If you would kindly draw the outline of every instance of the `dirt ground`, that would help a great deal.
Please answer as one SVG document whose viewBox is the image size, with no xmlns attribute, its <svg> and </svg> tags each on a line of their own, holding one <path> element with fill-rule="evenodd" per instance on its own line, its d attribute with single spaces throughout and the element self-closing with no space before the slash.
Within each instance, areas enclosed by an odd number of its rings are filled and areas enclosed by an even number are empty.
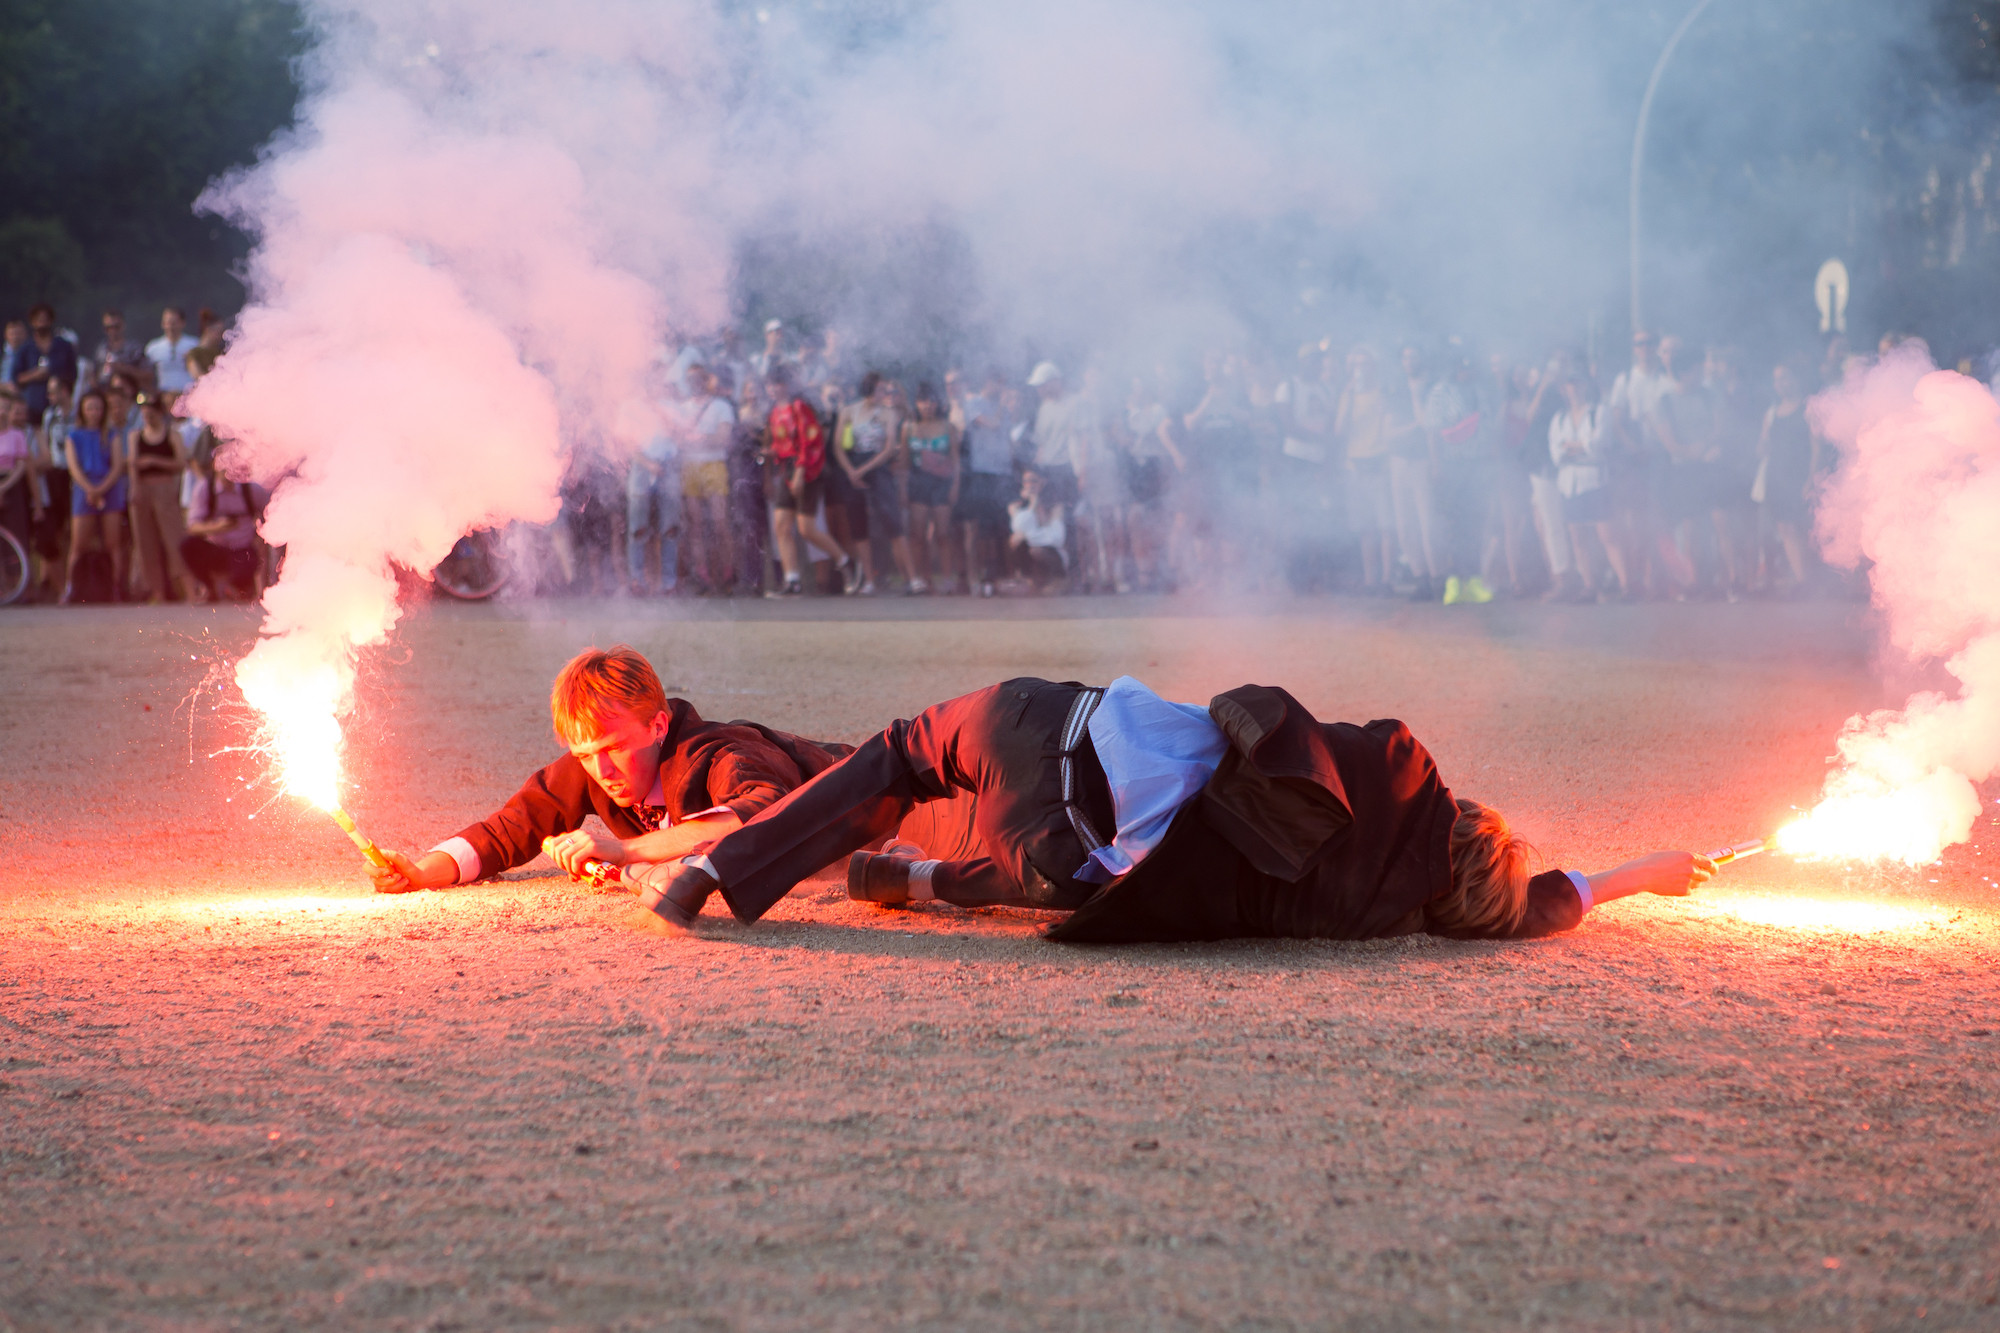
<svg viewBox="0 0 2000 1333">
<path fill-rule="evenodd" d="M 393 898 L 370 897 L 351 847 L 324 817 L 272 796 L 212 675 L 254 632 L 244 609 L 130 609 L 0 615 L 0 1329 L 241 1328 L 1953 1328 L 2000 1328 L 2000 1025 L 1994 856 L 1981 839 L 1923 872 L 1842 874 L 1760 857 L 1694 900 L 1611 903 L 1569 935 L 1529 944 L 1256 942 L 1095 950 L 1047 944 L 1032 913 L 874 910 L 810 884 L 753 929 L 711 915 L 694 939 L 664 939 L 628 899 L 579 889 L 538 863 L 506 882 Z M 993 604 L 591 605 L 420 609 L 369 666 L 351 739 L 352 813 L 384 844 L 422 849 L 488 810 L 554 751 L 544 700 L 552 670 L 580 645 L 632 641 L 704 712 L 850 741 L 925 703 L 1017 673 L 1103 681 L 1125 671 L 1194 701 L 1249 679 L 1284 684 L 1324 717 L 1402 716 L 1432 748 L 1453 788 L 1508 809 L 1554 863 L 1592 870 L 1653 846 L 1709 846 L 1762 833 L 1815 792 L 1841 720 L 1908 687 L 1876 672 L 1855 607 L 1418 608 L 1359 602 L 1271 604 L 1217 617 L 1129 598 Z"/>
</svg>

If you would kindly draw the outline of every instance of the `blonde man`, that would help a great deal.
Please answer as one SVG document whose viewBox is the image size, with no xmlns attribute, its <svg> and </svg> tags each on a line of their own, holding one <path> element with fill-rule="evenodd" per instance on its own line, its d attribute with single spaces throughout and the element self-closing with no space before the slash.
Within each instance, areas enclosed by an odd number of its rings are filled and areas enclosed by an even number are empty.
<svg viewBox="0 0 2000 1333">
<path fill-rule="evenodd" d="M 814 742 L 747 722 L 706 722 L 685 699 L 668 699 L 653 666 L 637 650 L 621 645 L 608 650 L 587 649 L 565 665 L 552 686 L 550 704 L 555 730 L 568 751 L 532 775 L 502 809 L 417 857 L 387 850 L 388 867 L 370 870 L 375 889 L 384 893 L 439 887 L 491 877 L 535 858 L 550 838 L 549 854 L 564 869 L 579 875 L 587 858 L 618 865 L 677 858 L 737 828 L 848 751 L 848 746 Z M 594 813 L 609 832 L 595 835 L 580 827 Z"/>
</svg>

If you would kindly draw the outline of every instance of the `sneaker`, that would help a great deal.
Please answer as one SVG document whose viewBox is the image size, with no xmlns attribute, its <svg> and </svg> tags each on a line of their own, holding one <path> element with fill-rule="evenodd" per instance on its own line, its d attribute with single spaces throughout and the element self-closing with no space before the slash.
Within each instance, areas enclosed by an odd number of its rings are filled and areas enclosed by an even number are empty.
<svg viewBox="0 0 2000 1333">
<path fill-rule="evenodd" d="M 1493 591 L 1480 577 L 1476 575 L 1467 580 L 1462 590 L 1463 599 L 1478 604 L 1484 604 L 1492 601 L 1495 595 Z"/>
<path fill-rule="evenodd" d="M 873 580 L 864 580 L 855 591 L 858 596 L 872 596 L 876 594 L 877 588 Z"/>
<path fill-rule="evenodd" d="M 919 596 L 930 592 L 930 586 L 924 579 L 912 579 L 904 590 L 904 596 Z"/>
<path fill-rule="evenodd" d="M 983 598 L 993 598 L 996 594 L 996 588 L 994 582 L 988 580 L 981 583 L 979 589 L 979 596 Z"/>
<path fill-rule="evenodd" d="M 788 578 L 784 581 L 781 591 L 783 596 L 790 597 L 803 595 L 802 579 L 798 578 Z"/>
<path fill-rule="evenodd" d="M 903 857 L 857 851 L 850 857 L 847 876 L 847 891 L 850 900 L 889 905 L 906 904 L 910 899 L 909 877 L 912 860 Z"/>
<path fill-rule="evenodd" d="M 851 557 L 843 557 L 836 567 L 842 582 L 843 594 L 852 596 L 861 590 L 862 573 L 856 561 Z"/>
<path fill-rule="evenodd" d="M 1465 595 L 1465 590 L 1457 576 L 1450 576 L 1446 582 L 1441 602 L 1445 605 L 1453 605 L 1467 599 Z"/>
</svg>

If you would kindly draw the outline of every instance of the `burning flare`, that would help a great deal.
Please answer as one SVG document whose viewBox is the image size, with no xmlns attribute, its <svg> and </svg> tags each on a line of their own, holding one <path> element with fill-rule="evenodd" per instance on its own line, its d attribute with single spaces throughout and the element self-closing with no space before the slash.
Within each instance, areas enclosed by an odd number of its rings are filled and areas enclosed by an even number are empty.
<svg viewBox="0 0 2000 1333">
<path fill-rule="evenodd" d="M 1837 762 L 1814 809 L 1778 833 L 1778 846 L 1793 857 L 1928 865 L 1948 846 L 1968 839 L 1981 805 L 1976 785 L 2000 767 L 2000 595 L 1988 571 L 2000 566 L 2000 406 L 1984 385 L 1963 375 L 1935 369 L 1920 343 L 1887 354 L 1879 364 L 1812 400 L 1808 411 L 1816 428 L 1840 448 L 1843 463 L 1822 496 L 1816 533 L 1830 563 L 1853 569 L 1867 559 L 1872 597 L 1894 646 L 1914 664 L 1942 661 L 1960 687 L 1954 698 L 1932 692 L 1916 694 L 1901 708 L 1850 718 L 1837 743 Z"/>
</svg>

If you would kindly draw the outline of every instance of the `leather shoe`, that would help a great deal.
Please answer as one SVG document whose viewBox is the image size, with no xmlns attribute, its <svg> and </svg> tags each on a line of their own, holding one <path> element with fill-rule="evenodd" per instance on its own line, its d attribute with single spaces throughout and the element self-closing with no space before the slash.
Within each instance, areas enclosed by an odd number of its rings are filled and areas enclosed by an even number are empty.
<svg viewBox="0 0 2000 1333">
<path fill-rule="evenodd" d="M 708 897 L 720 888 L 718 881 L 699 867 L 669 863 L 649 866 L 627 875 L 636 886 L 641 904 L 671 926 L 682 931 L 691 930 Z"/>
<path fill-rule="evenodd" d="M 852 900 L 888 905 L 907 904 L 910 900 L 910 871 L 914 861 L 903 857 L 858 851 L 850 856 L 847 878 L 848 897 Z"/>
</svg>

